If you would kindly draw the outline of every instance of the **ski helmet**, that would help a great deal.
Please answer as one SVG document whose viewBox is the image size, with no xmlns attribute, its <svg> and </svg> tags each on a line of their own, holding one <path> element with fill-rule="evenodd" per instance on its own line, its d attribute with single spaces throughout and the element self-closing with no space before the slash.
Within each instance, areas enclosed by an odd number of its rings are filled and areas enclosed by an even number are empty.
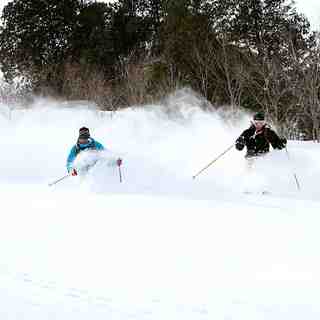
<svg viewBox="0 0 320 320">
<path fill-rule="evenodd" d="M 90 137 L 90 133 L 88 128 L 84 127 L 83 127 L 79 129 L 79 139 L 89 139 Z"/>
<path fill-rule="evenodd" d="M 253 116 L 253 120 L 258 121 L 263 121 L 265 120 L 265 116 L 263 112 L 258 112 Z"/>
</svg>

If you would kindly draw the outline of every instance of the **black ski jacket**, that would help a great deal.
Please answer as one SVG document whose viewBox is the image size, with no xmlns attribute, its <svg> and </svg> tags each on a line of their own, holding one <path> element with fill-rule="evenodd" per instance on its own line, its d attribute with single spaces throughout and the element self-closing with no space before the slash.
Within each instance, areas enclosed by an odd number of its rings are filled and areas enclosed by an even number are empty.
<svg viewBox="0 0 320 320">
<path fill-rule="evenodd" d="M 252 157 L 261 155 L 266 154 L 270 150 L 270 143 L 274 149 L 283 149 L 286 145 L 286 140 L 279 137 L 274 130 L 272 130 L 267 124 L 258 132 L 253 124 L 251 127 L 244 131 L 236 141 L 236 148 L 241 151 L 246 145 L 247 150 L 246 157 Z"/>
</svg>

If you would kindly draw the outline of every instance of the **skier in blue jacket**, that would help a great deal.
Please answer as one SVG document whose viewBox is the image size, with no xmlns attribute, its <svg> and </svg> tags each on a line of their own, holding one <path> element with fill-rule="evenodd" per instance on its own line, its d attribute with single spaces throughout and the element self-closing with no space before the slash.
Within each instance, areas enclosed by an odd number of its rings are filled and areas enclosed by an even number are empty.
<svg viewBox="0 0 320 320">
<path fill-rule="evenodd" d="M 90 135 L 89 129 L 85 127 L 83 127 L 79 129 L 79 136 L 77 142 L 71 149 L 69 153 L 69 155 L 67 159 L 67 169 L 69 173 L 73 176 L 75 176 L 78 174 L 76 169 L 74 168 L 73 167 L 73 163 L 78 154 L 83 151 L 88 150 L 101 150 L 99 151 L 105 150 L 104 146 L 100 143 L 92 138 Z M 116 162 L 119 167 L 120 167 L 122 163 L 122 159 L 118 158 Z"/>
</svg>

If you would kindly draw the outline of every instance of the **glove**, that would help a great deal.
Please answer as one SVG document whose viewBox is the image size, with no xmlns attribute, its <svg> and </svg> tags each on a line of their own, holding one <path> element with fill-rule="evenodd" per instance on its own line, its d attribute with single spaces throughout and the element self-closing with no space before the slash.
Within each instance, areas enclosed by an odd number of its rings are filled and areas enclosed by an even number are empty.
<svg viewBox="0 0 320 320">
<path fill-rule="evenodd" d="M 122 164 L 122 159 L 120 158 L 118 158 L 116 162 L 118 164 L 116 165 L 120 167 Z"/>
<path fill-rule="evenodd" d="M 235 145 L 236 149 L 240 151 L 243 150 L 243 149 L 245 145 L 244 141 L 244 137 L 240 136 L 242 137 L 240 137 L 236 140 L 236 144 Z"/>
<path fill-rule="evenodd" d="M 287 139 L 285 138 L 281 138 L 283 139 L 280 139 L 284 147 L 285 147 L 287 143 Z"/>
<path fill-rule="evenodd" d="M 78 174 L 76 169 L 74 168 L 72 168 L 70 172 L 71 175 L 73 176 L 77 176 Z"/>
<path fill-rule="evenodd" d="M 243 150 L 244 146 L 244 144 L 239 142 L 237 142 L 235 146 L 238 151 L 239 151 Z"/>
<path fill-rule="evenodd" d="M 285 138 L 280 138 L 280 140 L 279 144 L 278 149 L 280 149 L 280 150 L 286 147 L 287 141 L 287 139 Z"/>
</svg>

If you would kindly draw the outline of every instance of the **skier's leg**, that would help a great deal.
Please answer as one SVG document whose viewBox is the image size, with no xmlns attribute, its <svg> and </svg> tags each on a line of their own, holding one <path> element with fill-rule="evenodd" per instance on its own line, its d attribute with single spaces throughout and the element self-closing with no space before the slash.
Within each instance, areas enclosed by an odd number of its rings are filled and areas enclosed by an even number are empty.
<svg viewBox="0 0 320 320">
<path fill-rule="evenodd" d="M 251 194 L 254 186 L 254 172 L 255 174 L 254 167 L 256 157 L 252 156 L 247 154 L 245 157 L 245 166 L 244 185 L 244 193 Z"/>
<path fill-rule="evenodd" d="M 247 173 L 249 173 L 253 171 L 254 167 L 254 163 L 256 158 L 251 156 L 252 157 L 246 157 L 246 169 Z"/>
</svg>

